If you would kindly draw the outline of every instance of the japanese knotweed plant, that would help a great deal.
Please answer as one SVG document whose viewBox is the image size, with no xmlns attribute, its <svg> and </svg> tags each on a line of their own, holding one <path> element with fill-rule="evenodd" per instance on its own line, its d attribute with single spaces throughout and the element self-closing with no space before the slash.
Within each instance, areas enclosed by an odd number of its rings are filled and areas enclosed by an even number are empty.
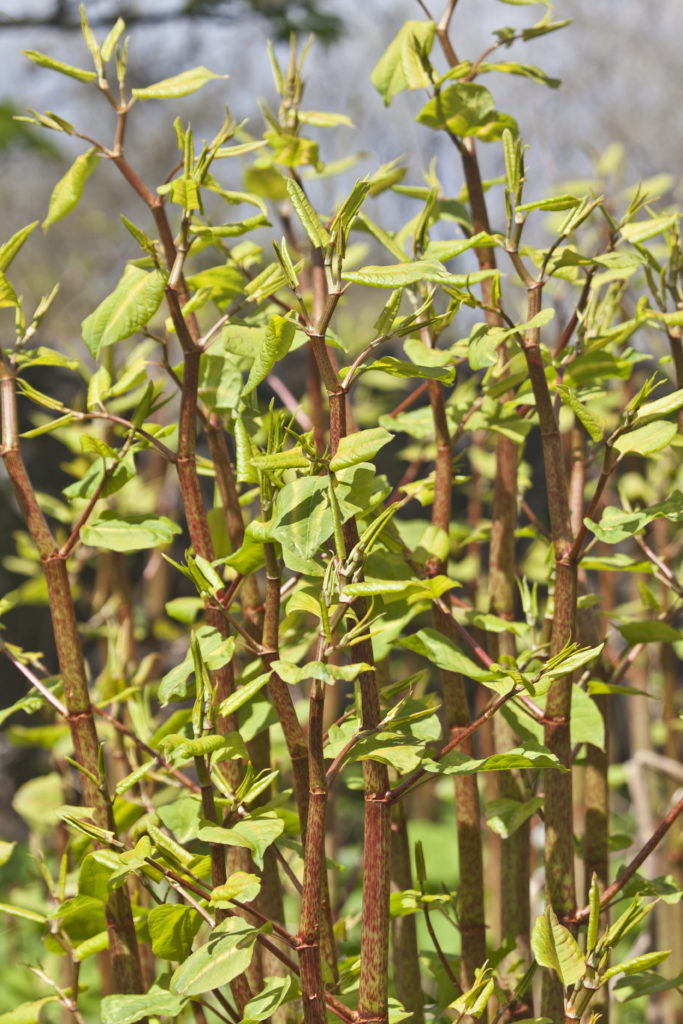
<svg viewBox="0 0 683 1024">
<path fill-rule="evenodd" d="M 110 140 L 88 138 L 58 113 L 32 113 L 28 120 L 87 145 L 55 188 L 42 228 L 71 213 L 99 162 L 113 163 L 142 204 L 120 217 L 133 252 L 115 287 L 80 324 L 80 344 L 69 354 L 40 342 L 58 300 L 56 288 L 30 313 L 6 273 L 22 246 L 37 245 L 31 223 L 0 248 L 0 303 L 8 313 L 1 367 L 3 459 L 24 525 L 13 561 L 29 578 L 3 599 L 2 612 L 48 604 L 57 658 L 23 650 L 5 633 L 2 650 L 26 680 L 28 695 L 1 714 L 28 713 L 39 723 L 9 725 L 9 740 L 49 748 L 53 769 L 19 789 L 14 806 L 30 826 L 39 896 L 24 882 L 2 909 L 19 920 L 26 943 L 45 941 L 31 968 L 43 987 L 38 999 L 27 984 L 2 1022 L 49 1020 L 52 1013 L 111 1024 L 150 1020 L 415 1022 L 471 1018 L 548 1021 L 608 1020 L 610 978 L 626 998 L 680 987 L 650 971 L 668 954 L 649 951 L 646 921 L 657 897 L 673 905 L 681 894 L 677 878 L 644 879 L 637 870 L 678 821 L 680 793 L 623 865 L 611 867 L 608 789 L 610 706 L 636 701 L 644 663 L 666 716 L 654 762 L 676 778 L 675 646 L 681 639 L 679 416 L 683 403 L 683 288 L 677 214 L 642 187 L 609 195 L 611 150 L 593 182 L 528 200 L 524 145 L 515 119 L 497 110 L 483 77 L 514 73 L 554 88 L 558 83 L 534 66 L 490 57 L 494 52 L 563 27 L 549 12 L 525 29 L 501 28 L 481 58 L 462 61 L 452 46 L 453 0 L 441 19 L 403 24 L 370 77 L 387 105 L 400 90 L 421 91 L 425 184 L 405 185 L 398 161 L 359 178 L 333 207 L 313 204 L 310 185 L 339 169 L 322 160 L 317 131 L 348 132 L 347 115 L 302 108 L 302 63 L 294 43 L 285 69 L 269 54 L 280 102 L 258 139 L 227 116 L 212 140 L 196 144 L 190 124 L 174 121 L 179 160 L 147 184 L 124 146 L 125 128 L 140 103 L 182 97 L 222 78 L 202 66 L 145 87 L 128 88 L 122 20 L 99 43 L 81 11 L 93 71 L 28 51 L 35 65 L 77 79 L 112 111 Z M 48 495 L 36 491 L 22 455 L 23 437 L 63 444 L 70 483 Z M 69 403 L 37 388 L 34 369 L 47 366 L 70 371 L 85 385 Z M 477 146 L 498 152 L 503 178 L 483 181 Z M 438 845 L 412 844 L 431 808 Z M 540 856 L 545 870 L 545 908 L 529 889 Z M 373 212 L 378 194 L 395 194 L 394 223 Z M 451 158 L 431 163 L 432 130 L 445 136 Z M 32 423 L 21 431 L 16 398 Z"/>
</svg>

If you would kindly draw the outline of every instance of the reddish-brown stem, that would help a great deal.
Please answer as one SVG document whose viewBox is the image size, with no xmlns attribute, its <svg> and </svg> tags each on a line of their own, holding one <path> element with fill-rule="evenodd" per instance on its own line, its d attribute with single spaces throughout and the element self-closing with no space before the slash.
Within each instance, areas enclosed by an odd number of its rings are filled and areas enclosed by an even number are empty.
<svg viewBox="0 0 683 1024">
<path fill-rule="evenodd" d="M 325 869 L 325 834 L 327 791 L 323 754 L 323 729 L 324 685 L 317 680 L 312 683 L 310 699 L 309 728 L 309 768 L 310 790 L 304 864 L 304 873 L 299 936 L 299 958 L 305 1024 L 324 1024 L 326 1018 L 320 948 L 320 906 L 323 889 L 322 880 Z"/>
<path fill-rule="evenodd" d="M 424 381 L 399 403 L 389 414 L 391 417 L 395 417 L 408 408 L 422 395 L 430 388 L 430 381 Z"/>
<path fill-rule="evenodd" d="M 398 998 L 412 1015 L 412 1024 L 424 1024 L 424 1009 L 419 965 L 416 920 L 415 915 L 399 915 L 392 919 L 392 956 L 394 972 L 394 982 Z M 413 889 L 410 849 L 405 812 L 401 803 L 396 803 L 392 810 L 391 837 L 391 878 L 392 890 L 403 891 Z"/>
<path fill-rule="evenodd" d="M 99 786 L 91 780 L 99 777 L 99 743 L 91 705 L 81 644 L 65 559 L 61 555 L 38 503 L 19 450 L 15 386 L 13 375 L 3 367 L 1 385 L 3 438 L 2 453 L 13 490 L 28 530 L 39 554 L 46 583 L 56 649 L 64 693 L 64 701 L 76 759 L 89 773 L 80 775 L 84 805 L 92 809 L 93 820 L 98 827 L 116 832 L 104 782 Z M 118 992 L 137 993 L 143 990 L 140 958 L 128 891 L 124 886 L 112 892 L 104 908 L 114 981 Z"/>
<path fill-rule="evenodd" d="M 469 988 L 475 981 L 475 969 L 481 967 L 486 957 L 483 868 L 478 787 L 475 775 L 455 778 L 455 808 L 460 878 L 461 944 L 461 977 L 463 988 Z M 429 391 L 437 447 L 432 524 L 447 535 L 450 527 L 452 478 L 451 441 L 446 416 L 442 385 L 437 381 L 431 381 Z M 441 674 L 446 718 L 451 738 L 459 734 L 458 746 L 468 755 L 473 753 L 469 736 L 462 738 L 462 731 L 471 723 L 463 679 L 459 674 L 442 670 Z M 433 619 L 436 630 L 449 639 L 455 639 L 454 619 L 437 604 L 433 604 Z M 427 565 L 428 574 L 435 576 L 446 571 L 446 561 L 433 557 Z M 423 330 L 423 340 L 432 345 L 429 330 Z"/>
<path fill-rule="evenodd" d="M 387 798 L 389 788 L 388 773 L 385 765 L 367 759 L 363 764 L 365 799 L 364 832 L 363 895 L 358 1016 L 360 1021 L 385 1022 L 388 1018 L 389 927 L 390 848 L 390 813 Z M 330 410 L 330 449 L 333 457 L 341 440 L 346 435 L 346 396 L 339 388 L 338 376 L 333 367 L 324 340 L 324 336 L 339 295 L 333 294 L 323 303 L 325 283 L 320 252 L 315 251 L 313 265 L 314 306 L 324 310 L 317 320 L 315 334 L 311 334 L 311 343 L 322 381 L 327 390 Z M 360 693 L 362 728 L 375 728 L 381 716 L 378 685 L 373 668 L 360 674 L 357 683 Z M 371 641 L 366 639 L 350 648 L 354 662 L 375 666 Z M 359 540 L 355 517 L 345 523 L 343 529 L 346 550 L 350 552 Z M 355 616 L 360 620 L 367 614 L 366 601 L 359 599 L 352 605 Z"/>
</svg>

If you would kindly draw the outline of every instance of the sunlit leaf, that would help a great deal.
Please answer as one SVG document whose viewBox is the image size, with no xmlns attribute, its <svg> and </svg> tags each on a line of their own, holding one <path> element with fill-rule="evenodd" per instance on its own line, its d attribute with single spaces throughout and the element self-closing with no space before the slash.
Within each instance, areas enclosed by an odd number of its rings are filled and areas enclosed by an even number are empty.
<svg viewBox="0 0 683 1024">
<path fill-rule="evenodd" d="M 531 942 L 532 950 L 539 964 L 554 970 L 565 989 L 575 983 L 584 973 L 586 969 L 582 952 L 576 941 L 567 928 L 560 924 L 551 907 L 546 907 L 545 913 L 537 918 L 532 933 Z"/>
<path fill-rule="evenodd" d="M 247 969 L 251 961 L 257 930 L 239 917 L 229 917 L 214 929 L 208 942 L 193 953 L 177 968 L 171 979 L 171 990 L 181 996 L 193 996 L 225 985 Z"/>
<path fill-rule="evenodd" d="M 130 263 L 115 289 L 82 323 L 83 339 L 92 355 L 97 357 L 102 349 L 128 337 L 146 325 L 157 311 L 163 298 L 166 281 L 165 274 L 158 270 L 148 272 Z"/>
<path fill-rule="evenodd" d="M 66 173 L 54 187 L 51 197 L 47 216 L 42 223 L 43 230 L 47 231 L 48 227 L 68 214 L 78 203 L 81 197 L 85 182 L 98 164 L 100 155 L 97 149 L 92 148 L 85 153 L 79 156 Z"/>
<path fill-rule="evenodd" d="M 126 552 L 162 546 L 172 543 L 173 536 L 181 532 L 180 526 L 164 516 L 149 514 L 130 515 L 124 516 L 112 510 L 106 510 L 97 518 L 81 529 L 81 536 L 84 542 L 94 547 L 99 547 L 115 551 Z"/>
<path fill-rule="evenodd" d="M 188 95 L 196 91 L 212 80 L 228 78 L 227 75 L 215 74 L 203 66 L 199 66 L 143 88 L 132 88 L 132 95 L 136 98 L 142 100 L 176 98 Z"/>
</svg>

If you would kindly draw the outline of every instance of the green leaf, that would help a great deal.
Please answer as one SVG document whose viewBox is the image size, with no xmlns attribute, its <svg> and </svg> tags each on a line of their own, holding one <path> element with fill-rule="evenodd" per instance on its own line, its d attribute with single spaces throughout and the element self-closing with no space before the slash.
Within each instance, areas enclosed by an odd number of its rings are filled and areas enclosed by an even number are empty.
<svg viewBox="0 0 683 1024">
<path fill-rule="evenodd" d="M 532 933 L 531 944 L 534 955 L 539 964 L 555 971 L 564 988 L 574 984 L 582 977 L 586 970 L 583 955 L 577 942 L 568 930 L 560 924 L 551 907 L 546 907 L 545 913 L 537 918 Z"/>
<path fill-rule="evenodd" d="M 81 197 L 85 182 L 98 164 L 100 156 L 98 150 L 93 147 L 85 153 L 80 155 L 66 173 L 54 187 L 51 197 L 47 216 L 42 223 L 42 227 L 45 232 L 52 224 L 66 216 L 77 204 Z"/>
<path fill-rule="evenodd" d="M 185 960 L 190 954 L 194 937 L 202 923 L 202 917 L 194 908 L 178 904 L 162 904 L 151 909 L 147 919 L 153 951 L 156 956 L 165 959 L 179 961 Z"/>
<path fill-rule="evenodd" d="M 347 681 L 353 681 L 362 671 L 372 671 L 371 666 L 362 662 L 356 662 L 350 665 L 334 665 L 326 662 L 316 661 L 309 662 L 301 666 L 281 659 L 272 662 L 272 667 L 284 681 L 292 685 L 311 680 L 318 680 L 330 685 L 340 679 Z M 298 597 L 299 601 L 294 600 L 294 607 L 300 606 L 303 610 L 308 610 L 308 603 L 301 598 L 312 598 L 310 609 L 313 614 L 319 614 L 319 605 L 311 595 L 299 592 Z"/>
<path fill-rule="evenodd" d="M 292 549 L 303 558 L 309 560 L 334 530 L 334 519 L 329 500 L 327 479 L 318 477 L 303 477 L 289 483 L 278 493 L 273 511 L 272 530 L 273 536 L 282 544 Z"/>
<path fill-rule="evenodd" d="M 115 289 L 82 323 L 83 340 L 91 353 L 96 359 L 102 348 L 129 337 L 147 324 L 157 311 L 163 298 L 167 275 L 158 270 L 148 272 L 129 263 Z"/>
<path fill-rule="evenodd" d="M 26 821 L 32 831 L 39 833 L 50 832 L 54 831 L 54 820 L 56 811 L 63 803 L 63 783 L 58 773 L 51 772 L 45 775 L 39 775 L 29 780 L 19 787 L 12 799 L 12 806 L 16 813 Z"/>
<path fill-rule="evenodd" d="M 393 97 L 404 89 L 428 88 L 431 84 L 431 80 L 420 58 L 421 54 L 425 57 L 430 53 L 435 35 L 436 25 L 431 21 L 408 20 L 403 24 L 398 33 L 371 72 L 371 82 L 383 98 L 385 105 L 389 105 Z"/>
<path fill-rule="evenodd" d="M 603 425 L 598 417 L 593 414 L 579 399 L 575 392 L 571 388 L 562 385 L 558 385 L 557 390 L 564 404 L 571 408 L 588 433 L 592 440 L 597 443 L 603 440 Z"/>
<path fill-rule="evenodd" d="M 18 298 L 14 289 L 10 282 L 7 278 L 4 273 L 0 272 L 0 308 L 14 307 L 18 307 Z"/>
<path fill-rule="evenodd" d="M 650 522 L 659 517 L 665 517 L 676 523 L 683 521 L 683 493 L 677 489 L 666 501 L 643 509 L 627 511 L 613 506 L 606 506 L 598 523 L 586 518 L 585 523 L 599 539 L 609 544 L 616 544 L 642 531 Z"/>
<path fill-rule="evenodd" d="M 656 420 L 640 427 L 619 436 L 614 443 L 614 448 L 621 453 L 631 452 L 646 456 L 657 452 L 668 446 L 678 432 L 678 428 L 675 423 L 665 420 Z"/>
<path fill-rule="evenodd" d="M 505 798 L 494 800 L 486 804 L 487 826 L 504 839 L 508 838 L 543 805 L 543 797 L 536 797 L 529 800 L 521 801 Z"/>
<path fill-rule="evenodd" d="M 96 72 L 78 68 L 62 62 L 43 54 L 33 50 L 23 50 L 22 54 L 39 66 L 47 68 L 76 79 L 82 82 L 92 82 L 96 77 Z"/>
<path fill-rule="evenodd" d="M 478 69 L 480 73 L 486 73 L 496 71 L 515 75 L 530 79 L 553 89 L 558 88 L 561 84 L 561 80 L 549 76 L 535 65 L 521 64 L 511 61 L 505 61 L 501 62 L 480 64 Z"/>
<path fill-rule="evenodd" d="M 355 432 L 340 439 L 337 451 L 330 462 L 329 468 L 331 472 L 335 473 L 342 469 L 365 462 L 371 461 L 383 446 L 393 440 L 393 434 L 381 427 L 377 427 Z"/>
<path fill-rule="evenodd" d="M 598 707 L 589 695 L 576 684 L 572 684 L 570 729 L 572 746 L 582 743 L 588 743 L 601 749 L 605 750 L 605 723 Z"/>
<path fill-rule="evenodd" d="M 100 49 L 101 57 L 104 63 L 108 62 L 125 28 L 125 22 L 120 16 L 109 31 Z"/>
<path fill-rule="evenodd" d="M 186 1002 L 182 994 L 175 994 L 155 984 L 145 994 L 121 995 L 110 995 L 103 998 L 101 1004 L 101 1024 L 133 1024 L 149 1015 L 170 1017 L 175 1019 L 179 1016 Z"/>
<path fill-rule="evenodd" d="M 645 403 L 638 408 L 636 422 L 640 422 L 652 416 L 663 416 L 669 413 L 677 410 L 683 406 L 683 387 L 673 392 L 658 399 Z M 0 255 L 0 269 L 2 269 L 1 262 L 1 252 Z"/>
<path fill-rule="evenodd" d="M 71 500 L 76 499 L 86 499 L 92 497 L 102 480 L 105 473 L 105 463 L 107 470 L 112 470 L 102 491 L 102 497 L 109 496 L 119 490 L 136 475 L 134 458 L 132 452 L 128 452 L 126 456 L 120 461 L 114 458 L 100 459 L 93 463 L 81 479 L 63 489 L 64 496 Z"/>
<path fill-rule="evenodd" d="M 263 471 L 269 470 L 274 471 L 284 470 L 290 468 L 305 468 L 311 465 L 310 459 L 305 455 L 303 450 L 299 445 L 294 448 L 270 454 L 252 456 L 251 461 L 252 466 Z"/>
<path fill-rule="evenodd" d="M 171 977 L 171 991 L 185 997 L 197 995 L 224 986 L 247 969 L 251 963 L 253 948 L 258 930 L 237 917 L 230 917 L 217 926 L 208 942 L 193 953 L 178 968 Z"/>
<path fill-rule="evenodd" d="M 619 1003 L 638 998 L 653 996 L 676 988 L 680 990 L 683 986 L 683 971 L 675 976 L 668 979 L 655 974 L 646 974 L 634 977 L 629 976 L 621 979 L 615 985 L 615 998 Z"/>
<path fill-rule="evenodd" d="M 494 100 L 488 89 L 478 83 L 468 82 L 461 82 L 449 86 L 427 102 L 417 118 L 418 122 L 436 130 L 445 130 L 458 137 L 475 136 L 485 141 L 493 141 L 500 138 L 506 128 L 517 134 L 516 123 L 507 115 L 498 113 L 495 108 Z"/>
<path fill-rule="evenodd" d="M 7 842 L 0 839 L 0 866 L 5 865 L 9 860 L 16 846 L 16 842 Z"/>
<path fill-rule="evenodd" d="M 36 1001 L 23 1003 L 17 1006 L 13 1009 L 0 1015 L 0 1024 L 40 1024 L 40 1018 L 43 1007 L 52 1002 L 57 1002 L 59 998 L 55 995 L 50 995 Z"/>
<path fill-rule="evenodd" d="M 379 265 L 367 266 L 357 271 L 344 271 L 341 278 L 350 282 L 362 284 L 372 287 L 395 289 L 422 281 L 426 281 L 456 287 L 465 288 L 497 275 L 496 270 L 474 271 L 470 274 L 450 274 L 439 261 L 426 259 L 385 266 Z"/>
<path fill-rule="evenodd" d="M 193 93 L 201 88 L 211 80 L 228 78 L 227 75 L 215 74 L 203 66 L 199 66 L 172 77 L 165 79 L 146 87 L 132 89 L 132 95 L 137 99 L 143 100 L 156 99 L 179 98 Z"/>
<path fill-rule="evenodd" d="M 500 244 L 494 236 L 482 231 L 472 235 L 468 238 L 444 241 L 440 240 L 430 241 L 425 250 L 425 259 L 431 259 L 445 262 L 472 248 L 489 248 Z"/>
<path fill-rule="evenodd" d="M 323 226 L 302 189 L 292 178 L 288 178 L 286 184 L 288 194 L 293 208 L 297 216 L 314 247 L 324 249 L 327 245 L 330 237 L 327 231 Z"/>
<path fill-rule="evenodd" d="M 294 977 L 272 977 L 263 979 L 265 983 L 261 991 L 248 1002 L 244 1008 L 241 1024 L 250 1024 L 270 1018 L 276 1009 L 283 1003 L 296 997 L 298 993 L 298 986 Z"/>
<path fill-rule="evenodd" d="M 78 881 L 78 895 L 90 897 L 104 903 L 109 899 L 110 893 L 109 881 L 114 871 L 118 869 L 120 865 L 119 855 L 109 850 L 97 850 L 88 854 L 82 862 L 79 870 Z"/>
<path fill-rule="evenodd" d="M 231 660 L 234 650 L 235 638 L 223 636 L 215 627 L 201 626 L 195 633 L 200 649 L 202 660 L 210 671 L 220 668 Z M 169 671 L 162 679 L 159 687 L 158 698 L 162 702 L 185 700 L 194 695 L 194 680 L 190 686 L 186 685 L 188 679 L 194 672 L 194 663 L 191 651 L 188 650 L 182 663 Z"/>
<path fill-rule="evenodd" d="M 212 889 L 210 901 L 212 906 L 229 909 L 233 900 L 238 899 L 243 902 L 251 902 L 259 893 L 261 886 L 261 879 L 256 875 L 240 871 L 230 875 L 225 884 Z"/>
<path fill-rule="evenodd" d="M 436 366 L 418 366 L 413 362 L 407 362 L 391 356 L 386 356 L 365 366 L 363 370 L 383 372 L 391 376 L 405 379 L 410 378 L 418 378 L 438 380 L 446 384 L 451 384 L 455 376 L 455 368 L 451 366 L 442 367 Z"/>
<path fill-rule="evenodd" d="M 286 484 L 278 494 L 274 505 L 271 532 L 277 541 L 303 559 L 309 561 L 334 529 L 334 513 L 330 501 L 328 477 L 303 477 Z M 338 471 L 335 477 L 335 493 L 343 522 L 347 521 L 351 516 L 367 510 L 370 500 L 375 471 L 373 465 L 363 463 Z"/>
<path fill-rule="evenodd" d="M 266 672 L 259 675 L 254 679 L 249 682 L 237 687 L 232 694 L 221 703 L 219 707 L 220 714 L 226 717 L 232 714 L 251 700 L 255 695 L 259 693 L 268 682 L 270 678 L 270 673 Z"/>
<path fill-rule="evenodd" d="M 28 237 L 37 225 L 39 221 L 35 221 L 19 230 L 0 248 L 0 273 L 4 273 L 8 268 Z"/>
<path fill-rule="evenodd" d="M 265 812 L 239 821 L 232 828 L 224 828 L 204 821 L 198 832 L 198 838 L 207 842 L 246 848 L 251 851 L 254 861 L 259 868 L 263 870 L 263 853 L 281 834 L 284 829 L 284 821 L 273 812 Z"/>
<path fill-rule="evenodd" d="M 149 514 L 128 515 L 124 516 L 113 510 L 106 510 L 97 518 L 81 529 L 81 538 L 86 544 L 111 550 L 125 552 L 148 549 L 170 544 L 174 535 L 181 533 L 181 527 L 164 516 Z"/>
<path fill-rule="evenodd" d="M 663 643 L 678 643 L 683 637 L 682 632 L 662 621 L 627 622 L 617 628 L 629 645 L 652 642 Z"/>
<path fill-rule="evenodd" d="M 506 752 L 479 759 L 470 756 L 461 751 L 454 750 L 448 753 L 439 762 L 424 760 L 423 765 L 425 770 L 437 774 L 464 776 L 486 771 L 514 770 L 515 769 L 562 768 L 557 757 L 545 748 L 531 740 L 526 740 L 524 747 L 518 747 Z"/>
<path fill-rule="evenodd" d="M 296 331 L 296 327 L 293 322 L 275 314 L 269 321 L 263 342 L 255 356 L 243 394 L 246 397 L 266 378 L 275 364 L 287 354 L 293 342 Z"/>
<path fill-rule="evenodd" d="M 485 670 L 479 667 L 465 655 L 449 640 L 441 634 L 430 628 L 425 628 L 416 633 L 398 640 L 397 645 L 415 652 L 425 657 L 433 664 L 443 670 L 458 673 L 475 680 L 480 679 L 486 674 Z"/>
<path fill-rule="evenodd" d="M 568 194 L 561 194 L 563 195 L 551 196 L 543 199 L 520 204 L 516 206 L 516 210 L 522 212 L 528 212 L 534 210 L 563 211 L 568 209 L 572 209 L 580 205 L 581 199 L 575 196 Z"/>
<path fill-rule="evenodd" d="M 48 921 L 46 916 L 35 911 L 15 905 L 0 903 L 0 913 L 4 913 L 14 917 L 20 918 L 44 925 Z"/>
<path fill-rule="evenodd" d="M 668 958 L 671 953 L 671 949 L 668 950 L 656 951 L 641 955 L 608 968 L 602 976 L 602 982 L 607 981 L 618 974 L 622 973 L 627 976 L 651 970 L 653 968 Z"/>
<path fill-rule="evenodd" d="M 660 216 L 652 217 L 648 220 L 629 223 L 621 227 L 621 233 L 627 240 L 633 244 L 637 244 L 670 230 L 677 222 L 678 218 L 678 214 L 666 214 Z"/>
</svg>

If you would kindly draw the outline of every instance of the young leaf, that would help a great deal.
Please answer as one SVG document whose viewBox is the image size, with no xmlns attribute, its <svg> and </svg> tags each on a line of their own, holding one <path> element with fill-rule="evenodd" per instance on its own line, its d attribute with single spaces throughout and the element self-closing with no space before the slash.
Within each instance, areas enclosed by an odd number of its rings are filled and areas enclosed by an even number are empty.
<svg viewBox="0 0 683 1024">
<path fill-rule="evenodd" d="M 255 863 L 262 871 L 263 867 L 263 855 L 266 849 L 280 836 L 284 829 L 284 821 L 272 812 L 265 812 L 239 821 L 231 828 L 224 828 L 207 822 L 203 823 L 198 832 L 198 838 L 208 842 L 247 848 L 251 851 Z"/>
<path fill-rule="evenodd" d="M 493 270 L 476 271 L 469 274 L 450 274 L 439 261 L 426 259 L 386 266 L 376 265 L 364 267 L 357 271 L 347 271 L 342 273 L 342 278 L 350 282 L 362 284 L 372 287 L 396 289 L 422 281 L 430 282 L 455 287 L 466 288 L 496 276 L 498 272 Z"/>
<path fill-rule="evenodd" d="M 100 1011 L 101 1015 L 101 1024 L 132 1024 L 150 1015 L 158 1015 L 176 1018 L 180 1015 L 187 1000 L 180 995 L 169 991 L 155 984 L 145 994 L 137 995 L 112 995 L 106 996 L 102 999 Z"/>
<path fill-rule="evenodd" d="M 255 357 L 243 393 L 244 398 L 250 394 L 267 377 L 274 365 L 286 355 L 290 348 L 296 332 L 295 323 L 278 315 L 273 315 L 269 321 L 264 340 Z"/>
<path fill-rule="evenodd" d="M 222 702 L 219 708 L 220 714 L 227 717 L 235 712 L 241 707 L 252 699 L 268 682 L 270 678 L 270 672 L 258 675 L 256 678 L 245 684 L 236 688 L 232 694 Z"/>
<path fill-rule="evenodd" d="M 256 875 L 239 871 L 230 875 L 225 884 L 212 889 L 210 901 L 211 905 L 221 908 L 230 908 L 233 900 L 238 899 L 243 902 L 251 902 L 259 893 L 261 886 L 261 879 Z"/>
<path fill-rule="evenodd" d="M 296 980 L 293 976 L 283 977 L 272 977 L 264 979 L 265 984 L 261 991 L 250 1000 L 244 1008 L 243 1024 L 250 1024 L 271 1018 L 277 1008 L 286 1001 L 296 998 L 298 991 Z"/>
<path fill-rule="evenodd" d="M 336 453 L 330 462 L 329 468 L 331 472 L 335 473 L 342 469 L 364 462 L 371 461 L 382 447 L 393 440 L 393 434 L 381 427 L 364 430 L 348 435 L 340 439 L 339 445 Z"/>
<path fill-rule="evenodd" d="M 636 422 L 640 422 L 653 416 L 662 416 L 677 410 L 683 406 L 683 387 L 658 399 L 646 403 L 639 407 L 637 414 Z M 0 254 L 0 269 L 2 269 L 1 262 L 1 251 Z"/>
<path fill-rule="evenodd" d="M 583 975 L 586 969 L 582 952 L 576 941 L 567 928 L 560 924 L 552 908 L 546 907 L 545 913 L 537 918 L 532 933 L 531 944 L 534 955 L 540 964 L 555 971 L 562 984 L 565 988 L 577 982 Z"/>
<path fill-rule="evenodd" d="M 473 679 L 479 679 L 486 674 L 484 669 L 480 668 L 465 655 L 453 644 L 441 634 L 432 629 L 426 628 L 416 633 L 398 640 L 398 645 L 413 651 L 425 657 L 433 664 L 446 671 L 456 672 Z"/>
<path fill-rule="evenodd" d="M 96 72 L 78 68 L 62 62 L 43 54 L 33 50 L 23 50 L 22 53 L 37 65 L 43 67 L 53 70 L 83 82 L 92 82 L 96 77 Z"/>
<path fill-rule="evenodd" d="M 148 925 L 154 954 L 163 959 L 179 961 L 185 960 L 190 954 L 193 939 L 202 923 L 202 917 L 194 908 L 176 904 L 162 904 L 152 908 L 147 918 Z"/>
<path fill-rule="evenodd" d="M 433 21 L 408 20 L 402 27 L 374 68 L 371 74 L 372 83 L 382 97 L 387 107 L 390 103 L 393 97 L 402 90 L 429 87 L 431 81 L 422 64 L 416 58 L 419 52 L 427 56 L 431 50 L 435 34 L 436 26 Z"/>
<path fill-rule="evenodd" d="M 251 963 L 253 948 L 258 930 L 239 917 L 230 917 L 217 926 L 212 933 L 208 942 L 193 953 L 178 967 L 172 976 L 170 984 L 172 992 L 185 997 L 194 996 L 224 986 L 247 969 Z"/>
<path fill-rule="evenodd" d="M 14 307 L 18 307 L 18 298 L 14 289 L 4 273 L 0 272 L 0 308 Z"/>
<path fill-rule="evenodd" d="M 81 537 L 84 542 L 94 547 L 99 547 L 114 551 L 127 552 L 163 546 L 171 543 L 173 536 L 181 532 L 181 527 L 165 516 L 148 514 L 129 515 L 124 516 L 112 510 L 105 510 L 98 518 L 82 528 Z"/>
<path fill-rule="evenodd" d="M 621 453 L 631 452 L 644 456 L 653 454 L 668 446 L 678 432 L 677 424 L 666 420 L 655 420 L 643 426 L 627 432 L 619 436 L 614 442 L 614 448 Z"/>
<path fill-rule="evenodd" d="M 91 353 L 96 359 L 102 349 L 130 336 L 147 324 L 157 311 L 163 298 L 167 275 L 158 270 L 148 272 L 129 263 L 115 289 L 82 323 L 83 340 Z"/>
<path fill-rule="evenodd" d="M 629 645 L 634 645 L 640 643 L 679 643 L 683 634 L 678 630 L 664 622 L 653 620 L 651 621 L 635 621 L 626 623 L 618 627 L 620 632 Z"/>
<path fill-rule="evenodd" d="M 107 63 L 111 57 L 118 42 L 125 28 L 125 23 L 123 19 L 119 17 L 108 33 L 100 49 L 101 57 L 103 62 Z"/>
<path fill-rule="evenodd" d="M 491 92 L 483 86 L 473 82 L 462 82 L 449 86 L 430 100 L 423 108 L 417 118 L 418 122 L 431 128 L 445 130 L 452 134 L 460 137 L 475 136 L 485 141 L 492 141 L 501 137 L 506 128 L 516 135 L 516 123 L 508 115 L 497 113 Z"/>
<path fill-rule="evenodd" d="M 8 268 L 28 237 L 37 225 L 38 221 L 35 221 L 18 231 L 0 248 L 0 272 L 4 273 Z"/>
<path fill-rule="evenodd" d="M 671 496 L 663 502 L 648 508 L 627 511 L 609 505 L 605 508 L 598 524 L 587 518 L 585 522 L 597 537 L 609 544 L 616 544 L 641 531 L 652 521 L 661 516 L 666 517 L 671 521 L 677 523 L 683 520 L 683 493 L 677 489 Z"/>
<path fill-rule="evenodd" d="M 55 186 L 51 196 L 47 217 L 42 223 L 42 227 L 45 232 L 52 224 L 66 216 L 77 204 L 81 197 L 85 182 L 98 164 L 100 153 L 93 147 L 84 154 L 80 155 L 71 167 Z"/>
<path fill-rule="evenodd" d="M 178 98 L 193 93 L 212 80 L 229 77 L 225 75 L 215 74 L 203 66 L 199 66 L 146 87 L 132 89 L 132 95 L 139 100 Z"/>
<path fill-rule="evenodd" d="M 575 392 L 569 387 L 562 385 L 558 385 L 557 390 L 564 404 L 569 406 L 586 429 L 589 435 L 594 442 L 598 442 L 603 440 L 603 426 L 601 422 L 579 399 Z"/>
<path fill-rule="evenodd" d="M 320 221 L 300 186 L 293 179 L 288 178 L 286 184 L 288 194 L 293 208 L 311 242 L 316 248 L 324 249 L 329 241 L 329 234 Z"/>
</svg>

